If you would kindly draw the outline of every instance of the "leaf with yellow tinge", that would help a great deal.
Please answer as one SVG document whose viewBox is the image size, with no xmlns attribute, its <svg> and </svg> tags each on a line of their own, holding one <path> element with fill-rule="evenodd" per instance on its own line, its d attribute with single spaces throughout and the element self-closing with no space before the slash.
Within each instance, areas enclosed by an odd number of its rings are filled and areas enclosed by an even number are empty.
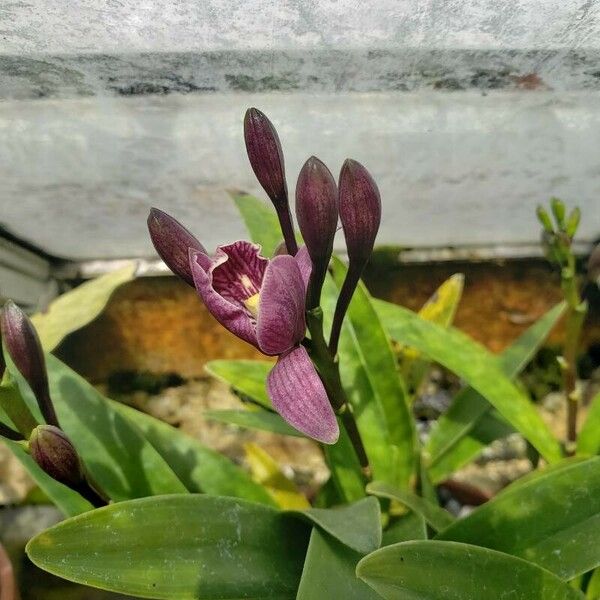
<svg viewBox="0 0 600 600">
<path fill-rule="evenodd" d="M 300 493 L 293 482 L 284 475 L 276 461 L 264 450 L 254 443 L 248 443 L 244 445 L 246 461 L 248 465 L 253 479 L 264 487 L 282 509 L 295 510 L 302 510 L 311 507 L 305 496 Z"/>
<path fill-rule="evenodd" d="M 446 279 L 423 306 L 418 313 L 421 318 L 448 328 L 453 322 L 457 308 L 462 296 L 464 285 L 464 277 L 463 273 L 457 273 Z M 430 361 L 417 350 L 399 344 L 395 349 L 398 356 L 401 370 L 409 391 L 413 394 L 417 392 L 429 368 Z"/>
<path fill-rule="evenodd" d="M 33 315 L 32 320 L 45 350 L 49 352 L 55 349 L 66 336 L 88 324 L 99 316 L 113 293 L 118 287 L 134 278 L 137 266 L 133 261 L 126 266 L 89 281 L 61 295 L 51 303 L 46 311 Z"/>
</svg>

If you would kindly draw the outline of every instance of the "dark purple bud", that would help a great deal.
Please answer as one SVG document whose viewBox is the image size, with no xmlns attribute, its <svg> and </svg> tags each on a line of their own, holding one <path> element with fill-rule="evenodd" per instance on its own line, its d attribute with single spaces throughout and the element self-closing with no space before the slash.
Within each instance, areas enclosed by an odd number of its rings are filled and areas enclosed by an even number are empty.
<svg viewBox="0 0 600 600">
<path fill-rule="evenodd" d="M 264 113 L 255 108 L 251 108 L 246 111 L 244 122 L 244 135 L 247 152 L 252 168 L 259 182 L 277 209 L 287 206 L 288 200 L 287 184 L 285 179 L 284 158 L 279 138 L 274 126 Z"/>
<path fill-rule="evenodd" d="M 317 158 L 313 156 L 306 161 L 300 172 L 296 189 L 296 213 L 299 226 L 313 264 L 324 261 L 328 262 L 332 252 L 333 243 L 338 221 L 338 197 L 336 183 L 331 173 L 324 163 Z"/>
<path fill-rule="evenodd" d="M 193 278 L 189 261 L 189 248 L 206 254 L 205 248 L 188 230 L 175 219 L 166 213 L 156 208 L 152 208 L 147 221 L 151 239 L 158 254 L 168 267 L 177 275 L 192 287 L 194 287 Z"/>
<path fill-rule="evenodd" d="M 339 181 L 339 212 L 346 241 L 347 251 L 350 263 L 366 264 L 372 252 L 381 219 L 381 202 L 378 187 L 365 167 L 351 159 L 347 159 L 342 166 Z"/>
<path fill-rule="evenodd" d="M 331 173 L 324 163 L 314 156 L 307 160 L 300 172 L 296 188 L 296 213 L 299 226 L 312 262 L 312 274 L 309 286 L 307 302 L 307 308 L 311 309 L 319 305 L 320 294 L 329 261 L 331 257 L 338 218 L 338 196 L 336 183 Z"/>
<path fill-rule="evenodd" d="M 40 425 L 33 430 L 29 441 L 30 454 L 40 468 L 54 479 L 73 489 L 78 489 L 84 481 L 83 470 L 76 450 L 71 442 L 64 432 L 58 428 L 50 425 Z"/>
<path fill-rule="evenodd" d="M 30 387 L 36 399 L 46 423 L 58 426 L 58 420 L 50 396 L 48 381 L 43 350 L 36 331 L 28 317 L 14 302 L 8 301 L 3 308 L 0 320 L 2 334 L 6 348 L 15 365 Z"/>
</svg>

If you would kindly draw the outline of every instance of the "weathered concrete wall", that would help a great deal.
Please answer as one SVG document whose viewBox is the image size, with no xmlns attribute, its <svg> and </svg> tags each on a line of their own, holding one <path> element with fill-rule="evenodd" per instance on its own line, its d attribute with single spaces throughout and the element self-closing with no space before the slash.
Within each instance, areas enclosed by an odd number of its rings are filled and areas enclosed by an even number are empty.
<svg viewBox="0 0 600 600">
<path fill-rule="evenodd" d="M 73 259 L 153 256 L 144 225 L 148 206 L 159 205 L 189 223 L 209 247 L 244 233 L 224 190 L 233 187 L 258 192 L 244 153 L 241 131 L 242 112 L 251 104 L 263 108 L 278 125 L 286 152 L 291 189 L 300 165 L 313 152 L 323 158 L 336 172 L 346 155 L 362 160 L 374 173 L 383 190 L 385 217 L 379 243 L 418 247 L 535 244 L 539 233 L 532 209 L 553 194 L 581 204 L 586 217 L 580 238 L 589 242 L 600 234 L 600 5 L 592 2 L 545 0 L 454 2 L 407 0 L 354 1 L 253 0 L 87 1 L 42 0 L 34 3 L 11 3 L 0 10 L 0 132 L 0 225 L 52 255 Z"/>
</svg>

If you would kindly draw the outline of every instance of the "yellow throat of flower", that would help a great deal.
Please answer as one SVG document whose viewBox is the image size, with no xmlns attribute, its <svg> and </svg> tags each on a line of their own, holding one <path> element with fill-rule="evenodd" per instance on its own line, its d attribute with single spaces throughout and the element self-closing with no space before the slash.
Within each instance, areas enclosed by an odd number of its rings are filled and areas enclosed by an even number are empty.
<svg viewBox="0 0 600 600">
<path fill-rule="evenodd" d="M 258 293 L 243 301 L 246 307 L 255 319 L 257 319 L 258 313 L 260 294 Z"/>
</svg>

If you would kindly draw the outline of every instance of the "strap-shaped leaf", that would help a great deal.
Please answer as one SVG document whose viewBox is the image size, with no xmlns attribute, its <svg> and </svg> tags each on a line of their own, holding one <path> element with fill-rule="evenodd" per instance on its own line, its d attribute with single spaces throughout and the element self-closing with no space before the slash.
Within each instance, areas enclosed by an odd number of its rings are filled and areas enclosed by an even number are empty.
<svg viewBox="0 0 600 600">
<path fill-rule="evenodd" d="M 277 414 L 273 412 L 262 410 L 208 410 L 203 413 L 204 416 L 210 419 L 248 429 L 255 429 L 289 436 L 300 437 L 304 437 L 304 435 L 288 424 Z"/>
<path fill-rule="evenodd" d="M 359 284 L 348 309 L 339 349 L 340 368 L 357 421 L 375 477 L 399 486 L 408 486 L 414 480 L 416 465 L 416 435 L 406 393 L 396 367 L 396 363 L 389 338 L 375 310 L 373 302 L 364 285 Z M 338 289 L 342 285 L 347 269 L 335 256 L 332 261 L 333 277 Z M 324 291 L 324 302 L 338 295 L 328 290 L 327 284 Z"/>
<path fill-rule="evenodd" d="M 205 370 L 218 379 L 228 384 L 237 391 L 251 399 L 257 403 L 268 408 L 272 408 L 271 402 L 267 394 L 266 387 L 266 381 L 268 374 L 273 367 L 273 363 L 268 361 L 250 360 L 216 360 L 206 363 Z"/>
<path fill-rule="evenodd" d="M 436 531 L 440 531 L 446 529 L 454 520 L 451 514 L 442 508 L 411 492 L 406 490 L 400 490 L 384 482 L 373 482 L 367 486 L 367 492 L 381 498 L 386 498 L 398 501 L 416 513 L 420 514 L 431 527 Z"/>
<path fill-rule="evenodd" d="M 414 347 L 461 377 L 490 402 L 506 419 L 516 429 L 550 462 L 559 460 L 562 455 L 560 446 L 532 404 L 501 370 L 495 357 L 479 344 L 461 332 L 452 328 L 446 329 L 435 324 L 424 320 L 414 313 L 402 307 L 380 300 L 373 300 L 378 314 L 392 338 L 403 344 Z"/>
<path fill-rule="evenodd" d="M 566 580 L 600 566 L 600 546 L 597 541 L 600 537 L 600 457 L 587 460 L 566 461 L 538 474 L 529 477 L 524 481 L 517 481 L 489 502 L 480 507 L 463 519 L 456 521 L 438 535 L 438 539 L 450 540 L 476 544 L 522 557 L 550 570 Z"/>
<path fill-rule="evenodd" d="M 594 455 L 600 453 L 600 393 L 598 393 L 591 402 L 587 417 L 577 439 L 577 455 Z"/>
<path fill-rule="evenodd" d="M 27 546 L 28 557 L 38 566 L 65 579 L 91 586 L 145 598 L 218 600 L 239 598 L 293 600 L 299 583 L 310 528 L 297 519 L 268 507 L 231 498 L 187 494 L 148 498 L 111 505 L 62 522 L 33 538 Z"/>
<path fill-rule="evenodd" d="M 432 469 L 431 476 L 435 481 L 439 481 L 471 460 L 483 448 L 479 441 L 487 439 L 492 430 L 489 417 L 492 407 L 485 398 L 471 387 L 467 387 L 457 394 L 447 412 L 441 416 L 432 430 L 423 451 Z M 550 310 L 530 327 L 498 357 L 494 357 L 504 374 L 512 379 L 525 367 L 538 350 L 564 313 L 566 304 L 561 302 Z M 498 435 L 502 435 L 507 427 L 497 427 Z"/>
<path fill-rule="evenodd" d="M 381 526 L 381 516 L 379 503 L 375 497 L 368 497 L 351 504 L 329 509 L 312 508 L 298 513 L 311 521 L 345 545 L 357 552 L 364 554 L 371 552 L 380 546 L 382 537 Z"/>
<path fill-rule="evenodd" d="M 115 402 L 110 404 L 137 427 L 148 441 L 163 458 L 191 493 L 202 492 L 213 495 L 232 496 L 273 506 L 277 505 L 264 488 L 253 481 L 247 473 L 223 455 L 201 444 L 198 440 L 159 420 L 127 406 Z"/>
<path fill-rule="evenodd" d="M 383 532 L 382 539 L 382 546 L 386 546 L 406 541 L 427 539 L 427 525 L 425 520 L 421 514 L 412 511 L 394 519 Z"/>
<path fill-rule="evenodd" d="M 385 547 L 363 558 L 357 566 L 357 575 L 366 582 L 386 600 L 476 600 L 509 598 L 513 600 L 582 600 L 584 595 L 551 573 L 536 565 L 519 558 L 477 546 L 451 542 L 429 541 L 411 541 Z"/>
<path fill-rule="evenodd" d="M 46 311 L 33 315 L 32 320 L 45 350 L 49 352 L 56 348 L 67 335 L 85 326 L 97 317 L 102 311 L 113 293 L 118 287 L 134 278 L 136 269 L 136 264 L 132 262 L 126 266 L 93 279 L 61 295 L 52 302 Z"/>
<path fill-rule="evenodd" d="M 297 600 L 335 599 L 354 600 L 377 600 L 381 597 L 377 594 L 362 581 L 356 577 L 355 568 L 362 555 L 349 548 L 317 528 L 313 528 L 311 535 L 306 558 L 298 591 Z"/>
</svg>

